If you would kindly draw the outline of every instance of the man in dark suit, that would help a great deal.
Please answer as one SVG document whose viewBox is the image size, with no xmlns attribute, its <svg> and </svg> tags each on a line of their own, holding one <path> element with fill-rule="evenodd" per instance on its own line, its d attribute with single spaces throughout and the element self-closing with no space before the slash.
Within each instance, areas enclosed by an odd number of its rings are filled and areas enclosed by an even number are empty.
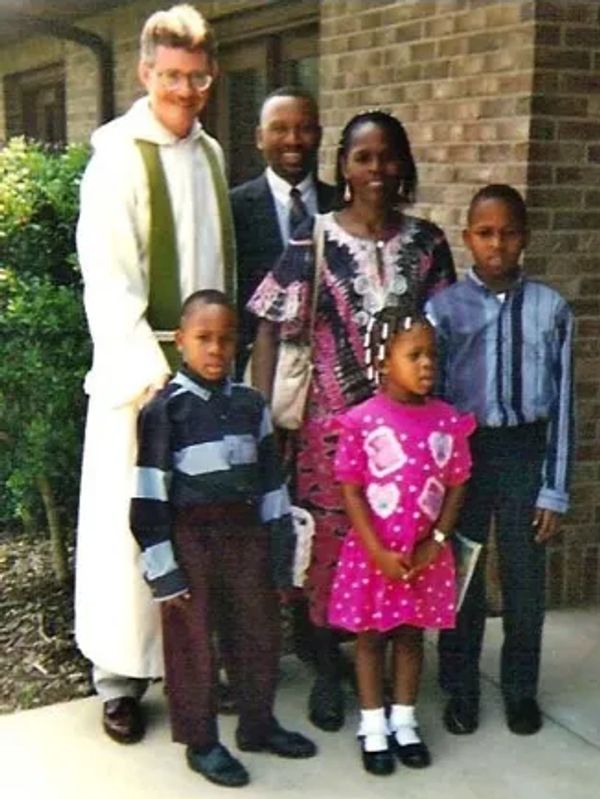
<svg viewBox="0 0 600 799">
<path fill-rule="evenodd" d="M 246 304 L 265 275 L 281 255 L 295 227 L 308 216 L 329 211 L 333 208 L 336 192 L 335 188 L 318 180 L 316 176 L 318 150 L 321 138 L 317 104 L 310 93 L 298 87 L 283 87 L 269 94 L 263 103 L 256 132 L 256 143 L 266 162 L 266 168 L 262 175 L 235 188 L 230 193 L 236 237 L 238 272 L 238 296 L 241 325 L 237 376 L 241 378 L 256 334 L 257 320 L 244 309 Z M 330 630 L 318 630 L 310 625 L 306 603 L 300 600 L 292 605 L 293 630 L 295 649 L 299 657 L 312 660 L 317 670 L 317 678 L 309 699 L 309 717 L 316 726 L 332 732 L 343 724 L 344 714 L 340 690 L 334 693 L 323 690 L 323 686 L 341 678 L 342 661 L 339 651 L 337 634 Z M 326 673 L 330 681 L 319 680 L 318 675 Z"/>
<path fill-rule="evenodd" d="M 312 95 L 299 87 L 283 87 L 269 94 L 263 103 L 256 132 L 256 143 L 266 162 L 266 169 L 260 176 L 233 189 L 230 193 L 236 237 L 238 266 L 238 294 L 241 324 L 238 366 L 238 378 L 242 375 L 256 332 L 257 321 L 243 309 L 264 276 L 280 256 L 294 228 L 305 216 L 331 210 L 335 196 L 335 188 L 316 179 L 317 155 L 321 137 L 317 105 Z"/>
</svg>

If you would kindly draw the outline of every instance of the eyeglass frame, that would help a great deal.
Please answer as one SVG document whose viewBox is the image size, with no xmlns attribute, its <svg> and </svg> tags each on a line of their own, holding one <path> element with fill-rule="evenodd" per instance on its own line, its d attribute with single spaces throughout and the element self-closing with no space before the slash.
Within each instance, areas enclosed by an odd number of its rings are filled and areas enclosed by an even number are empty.
<svg viewBox="0 0 600 799">
<path fill-rule="evenodd" d="M 184 80 L 189 88 L 196 93 L 206 92 L 211 86 L 214 80 L 214 76 L 210 73 L 204 73 L 197 71 L 189 73 L 185 73 L 177 70 L 163 70 L 154 72 L 156 76 L 165 90 L 170 91 L 176 91 Z M 205 80 L 207 85 L 199 86 L 194 82 L 201 76 Z M 167 78 L 171 75 L 171 81 Z"/>
</svg>

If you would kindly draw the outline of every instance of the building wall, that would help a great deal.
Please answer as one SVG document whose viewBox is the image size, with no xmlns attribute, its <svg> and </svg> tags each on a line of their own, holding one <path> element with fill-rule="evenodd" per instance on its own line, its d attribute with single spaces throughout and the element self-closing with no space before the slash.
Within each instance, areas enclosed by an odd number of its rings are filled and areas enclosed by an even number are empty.
<svg viewBox="0 0 600 799">
<path fill-rule="evenodd" d="M 583 2 L 551 2 L 540 0 L 536 5 L 536 46 L 531 118 L 531 137 L 528 153 L 527 196 L 533 219 L 533 235 L 526 262 L 528 270 L 556 286 L 570 299 L 577 316 L 575 355 L 577 381 L 579 437 L 572 508 L 567 529 L 550 553 L 551 600 L 573 603 L 598 599 L 600 498 L 600 217 L 600 5 L 594 0 Z"/>
</svg>

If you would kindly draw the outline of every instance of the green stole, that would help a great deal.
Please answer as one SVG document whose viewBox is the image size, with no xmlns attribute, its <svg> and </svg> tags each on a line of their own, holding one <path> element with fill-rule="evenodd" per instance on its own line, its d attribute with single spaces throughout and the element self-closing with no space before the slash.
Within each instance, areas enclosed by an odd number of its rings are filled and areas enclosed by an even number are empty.
<svg viewBox="0 0 600 799">
<path fill-rule="evenodd" d="M 174 218 L 166 179 L 157 144 L 142 140 L 135 140 L 143 159 L 148 179 L 150 213 L 148 251 L 149 268 L 148 272 L 149 290 L 146 318 L 153 330 L 173 332 L 178 328 L 182 299 L 180 295 L 179 264 Z M 235 263 L 236 259 L 234 230 L 227 188 L 216 151 L 206 134 L 202 131 L 197 141 L 207 159 L 215 192 L 220 222 L 222 255 L 224 266 L 224 282 L 225 292 L 232 303 L 236 301 Z M 180 358 L 174 341 L 159 342 L 171 369 L 174 373 L 180 365 Z"/>
</svg>

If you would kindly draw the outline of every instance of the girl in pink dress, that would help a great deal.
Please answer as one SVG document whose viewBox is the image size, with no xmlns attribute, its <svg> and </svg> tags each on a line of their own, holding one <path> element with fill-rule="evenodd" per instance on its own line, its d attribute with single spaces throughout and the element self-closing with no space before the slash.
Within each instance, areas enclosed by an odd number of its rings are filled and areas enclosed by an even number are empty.
<svg viewBox="0 0 600 799">
<path fill-rule="evenodd" d="M 368 351 L 379 370 L 383 386 L 375 396 L 338 417 L 342 429 L 337 450 L 335 467 L 352 527 L 344 541 L 333 584 L 329 608 L 329 624 L 357 633 L 356 669 L 362 715 L 359 730 L 364 768 L 379 776 L 394 771 L 393 750 L 405 765 L 416 768 L 428 766 L 431 758 L 416 726 L 415 705 L 422 665 L 424 628 L 444 629 L 454 627 L 456 608 L 454 562 L 447 538 L 453 531 L 471 466 L 468 437 L 476 425 L 472 415 L 460 415 L 450 404 L 427 397 L 434 383 L 436 356 L 434 330 L 425 318 L 405 316 L 397 309 L 386 309 L 369 334 Z M 388 719 L 383 702 L 383 669 L 386 641 L 391 638 L 394 650 L 393 702 Z"/>
</svg>

